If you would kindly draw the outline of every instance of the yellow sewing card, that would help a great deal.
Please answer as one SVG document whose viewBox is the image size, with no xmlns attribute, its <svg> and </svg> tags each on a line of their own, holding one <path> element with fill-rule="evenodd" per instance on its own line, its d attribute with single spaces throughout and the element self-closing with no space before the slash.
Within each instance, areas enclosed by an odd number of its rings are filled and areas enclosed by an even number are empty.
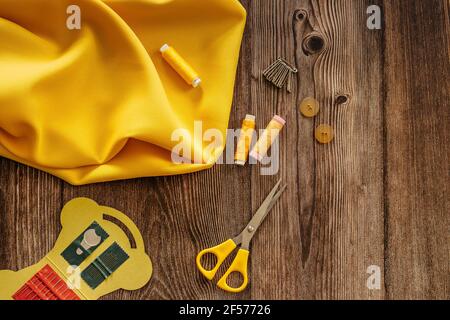
<svg viewBox="0 0 450 320">
<path fill-rule="evenodd" d="M 33 300 L 93 300 L 119 289 L 136 290 L 148 283 L 152 274 L 152 262 L 146 253 L 142 236 L 134 223 L 124 214 L 112 208 L 101 206 L 92 200 L 85 198 L 78 198 L 70 201 L 64 206 L 61 215 L 62 230 L 58 237 L 54 247 L 42 260 L 35 264 L 16 272 L 8 270 L 0 270 L 0 282 L 2 286 L 0 293 L 0 299 Z"/>
</svg>

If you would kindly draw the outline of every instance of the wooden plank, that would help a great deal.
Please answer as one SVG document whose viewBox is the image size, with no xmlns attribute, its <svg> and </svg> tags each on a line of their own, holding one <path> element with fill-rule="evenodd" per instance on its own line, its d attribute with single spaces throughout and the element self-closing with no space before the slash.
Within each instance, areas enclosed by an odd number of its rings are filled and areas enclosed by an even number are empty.
<svg viewBox="0 0 450 320">
<path fill-rule="evenodd" d="M 449 298 L 448 187 L 449 162 L 448 99 L 449 10 L 447 1 L 418 2 L 406 1 L 244 0 L 248 18 L 236 83 L 236 89 L 229 127 L 238 129 L 246 113 L 256 113 L 258 128 L 263 128 L 276 112 L 289 120 L 280 138 L 280 172 L 275 176 L 261 176 L 261 165 L 241 167 L 220 164 L 207 171 L 180 176 L 139 179 L 77 187 L 71 186 L 49 175 L 5 159 L 0 160 L 0 268 L 17 270 L 36 262 L 52 248 L 60 231 L 59 214 L 64 203 L 75 197 L 84 196 L 127 213 L 140 229 L 154 265 L 153 279 L 142 289 L 134 292 L 118 291 L 106 297 L 112 299 L 330 299 L 349 298 L 364 299 Z M 255 237 L 251 248 L 249 289 L 236 296 L 217 289 L 214 282 L 206 281 L 195 268 L 194 258 L 200 249 L 217 244 L 241 230 L 279 177 L 285 180 L 289 187 Z M 300 69 L 292 94 L 278 91 L 261 78 L 261 71 L 278 56 L 284 56 Z M 366 28 L 366 8 L 372 4 L 382 4 L 385 21 L 384 31 L 371 31 Z M 304 96 L 317 96 L 321 106 L 321 113 L 313 120 L 303 118 L 297 109 Z M 331 145 L 318 145 L 313 138 L 313 129 L 320 123 L 329 123 L 336 129 L 336 139 Z M 381 290 L 369 290 L 366 286 L 368 265 L 378 265 L 385 274 Z M 312 35 L 323 37 L 325 49 L 306 54 L 303 45 L 304 38 Z M 321 43 L 316 39 L 307 47 L 313 51 Z"/>
<path fill-rule="evenodd" d="M 283 199 L 280 212 L 276 209 L 275 218 L 269 220 L 267 229 L 256 237 L 269 246 L 254 249 L 254 255 L 262 258 L 256 278 L 266 285 L 252 290 L 252 296 L 276 298 L 383 298 L 384 290 L 369 291 L 366 285 L 366 268 L 371 265 L 383 266 L 383 184 L 382 137 L 381 36 L 365 28 L 367 1 L 337 2 L 325 1 L 287 1 L 261 1 L 252 7 L 253 25 L 252 33 L 255 67 L 253 73 L 281 54 L 291 60 L 293 51 L 300 70 L 295 98 L 268 88 L 262 80 L 253 82 L 252 92 L 257 110 L 263 113 L 259 123 L 267 123 L 274 112 L 287 115 L 288 125 L 282 139 L 281 176 L 285 177 L 291 190 Z M 336 140 L 330 145 L 323 146 L 313 142 L 313 128 L 320 123 L 329 123 L 336 129 Z M 315 120 L 302 118 L 296 109 L 305 96 L 315 96 L 323 109 Z M 258 206 L 275 179 L 260 178 L 256 171 L 252 181 L 253 207 Z M 314 30 L 324 41 L 325 49 L 308 57 L 302 50 L 302 40 Z M 348 101 L 343 103 L 344 95 Z"/>
<path fill-rule="evenodd" d="M 333 126 L 336 135 L 335 140 L 329 145 L 314 144 L 311 149 L 308 141 L 298 154 L 313 154 L 303 168 L 299 168 L 299 172 L 314 172 L 312 179 L 313 186 L 305 189 L 315 194 L 302 204 L 302 239 L 305 243 L 302 254 L 306 274 L 304 278 L 309 279 L 309 297 L 324 299 L 354 299 L 383 298 L 385 290 L 369 290 L 366 285 L 368 266 L 373 265 L 383 267 L 383 194 L 382 123 L 381 34 L 366 29 L 366 9 L 371 3 L 367 1 L 312 1 L 308 11 L 312 28 L 324 42 L 323 50 L 312 54 L 313 64 L 306 72 L 312 73 L 313 86 L 303 91 L 297 102 L 313 92 L 322 109 L 314 121 L 314 126 L 324 123 Z M 299 143 L 300 149 L 306 137 L 312 139 L 311 125 L 305 125 L 305 119 L 300 119 Z M 313 49 L 320 48 L 320 40 L 301 46 Z M 307 186 L 303 176 L 299 175 L 300 185 Z M 298 59 L 304 58 L 304 50 L 298 50 Z M 301 83 L 306 85 L 312 81 L 306 77 Z M 310 249 L 305 245 L 310 241 Z"/>
<path fill-rule="evenodd" d="M 60 229 L 59 216 L 58 212 L 61 202 L 61 180 L 41 171 L 4 159 L 0 159 L 1 174 L 0 179 L 0 254 L 0 268 L 4 269 L 19 270 L 40 261 L 53 247 Z"/>
<path fill-rule="evenodd" d="M 450 299 L 449 278 L 449 214 L 450 210 L 449 197 L 449 107 L 450 100 L 448 80 L 449 68 L 449 2 L 436 0 L 430 1 L 385 1 L 386 29 L 386 46 L 385 59 L 386 97 L 385 115 L 386 121 L 386 161 L 387 173 L 385 178 L 387 207 L 386 242 L 386 271 L 387 297 L 393 299 Z"/>
<path fill-rule="evenodd" d="M 283 178 L 283 184 L 287 184 L 287 188 L 277 204 L 270 213 L 254 238 L 251 249 L 252 268 L 251 279 L 251 293 L 253 299 L 291 299 L 300 297 L 301 283 L 301 262 L 299 258 L 300 252 L 299 219 L 296 186 L 298 177 L 294 136 L 296 136 L 297 124 L 295 102 L 296 95 L 294 82 L 294 91 L 289 95 L 285 89 L 279 90 L 262 77 L 262 71 L 279 57 L 283 57 L 293 65 L 295 61 L 295 53 L 292 38 L 292 11 L 293 1 L 275 1 L 253 1 L 248 9 L 249 19 L 247 23 L 251 35 L 252 61 L 251 106 L 248 107 L 257 118 L 257 130 L 263 130 L 274 115 L 278 114 L 287 120 L 286 126 L 281 133 L 279 143 L 280 157 L 275 159 L 278 163 L 279 169 L 275 167 L 274 175 L 262 175 L 262 168 L 269 165 L 252 165 L 252 207 L 255 212 L 279 178 Z"/>
</svg>

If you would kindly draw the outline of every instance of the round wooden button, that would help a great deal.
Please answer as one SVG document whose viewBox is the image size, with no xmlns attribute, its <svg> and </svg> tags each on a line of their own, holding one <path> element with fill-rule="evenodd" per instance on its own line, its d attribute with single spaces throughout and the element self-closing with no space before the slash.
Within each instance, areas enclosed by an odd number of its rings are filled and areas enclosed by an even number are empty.
<svg viewBox="0 0 450 320">
<path fill-rule="evenodd" d="M 318 114 L 319 110 L 319 104 L 317 100 L 311 97 L 307 97 L 301 102 L 300 106 L 300 110 L 303 115 L 308 118 L 313 117 Z"/>
<path fill-rule="evenodd" d="M 319 125 L 315 130 L 315 137 L 318 142 L 324 144 L 330 143 L 333 140 L 334 136 L 333 128 L 331 126 L 322 124 L 323 125 Z"/>
</svg>

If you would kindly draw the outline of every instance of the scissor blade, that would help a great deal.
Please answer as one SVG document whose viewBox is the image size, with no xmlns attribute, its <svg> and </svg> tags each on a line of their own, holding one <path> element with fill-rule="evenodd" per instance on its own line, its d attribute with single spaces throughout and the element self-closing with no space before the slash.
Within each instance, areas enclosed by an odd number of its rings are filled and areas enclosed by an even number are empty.
<svg viewBox="0 0 450 320">
<path fill-rule="evenodd" d="M 279 187 L 281 183 L 281 179 L 280 179 L 273 188 L 268 195 L 256 212 L 253 217 L 254 218 L 260 215 L 262 214 L 260 213 L 266 213 L 269 211 L 268 208 L 273 200 L 274 198 L 274 196 Z M 250 221 L 249 225 L 251 223 Z"/>
<path fill-rule="evenodd" d="M 267 210 L 266 215 L 267 215 L 276 203 L 279 198 L 285 190 L 287 186 L 288 185 L 283 185 L 277 193 L 273 196 L 272 201 L 271 201 Z"/>
<path fill-rule="evenodd" d="M 284 192 L 285 186 L 276 194 L 281 182 L 281 178 L 276 184 L 254 215 L 242 233 L 242 248 L 248 248 L 251 239 L 256 232 L 256 231 L 261 224 L 276 201 L 281 195 L 283 190 Z"/>
</svg>

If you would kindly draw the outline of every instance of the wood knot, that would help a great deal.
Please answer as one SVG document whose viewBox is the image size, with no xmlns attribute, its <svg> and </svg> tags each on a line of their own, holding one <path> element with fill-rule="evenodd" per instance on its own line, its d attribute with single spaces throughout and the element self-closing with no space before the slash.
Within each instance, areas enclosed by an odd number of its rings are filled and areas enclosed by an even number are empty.
<svg viewBox="0 0 450 320">
<path fill-rule="evenodd" d="M 348 103 L 350 99 L 350 96 L 347 94 L 338 94 L 335 99 L 335 103 L 338 105 L 343 105 Z"/>
<path fill-rule="evenodd" d="M 316 32 L 311 32 L 310 34 L 306 36 L 303 40 L 303 50 L 306 55 L 310 55 L 319 53 L 324 49 L 325 45 L 325 41 L 323 37 L 320 33 Z"/>
<path fill-rule="evenodd" d="M 294 12 L 294 17 L 297 21 L 301 21 L 301 22 L 307 19 L 308 15 L 308 12 L 306 10 L 302 9 L 299 9 Z"/>
</svg>

